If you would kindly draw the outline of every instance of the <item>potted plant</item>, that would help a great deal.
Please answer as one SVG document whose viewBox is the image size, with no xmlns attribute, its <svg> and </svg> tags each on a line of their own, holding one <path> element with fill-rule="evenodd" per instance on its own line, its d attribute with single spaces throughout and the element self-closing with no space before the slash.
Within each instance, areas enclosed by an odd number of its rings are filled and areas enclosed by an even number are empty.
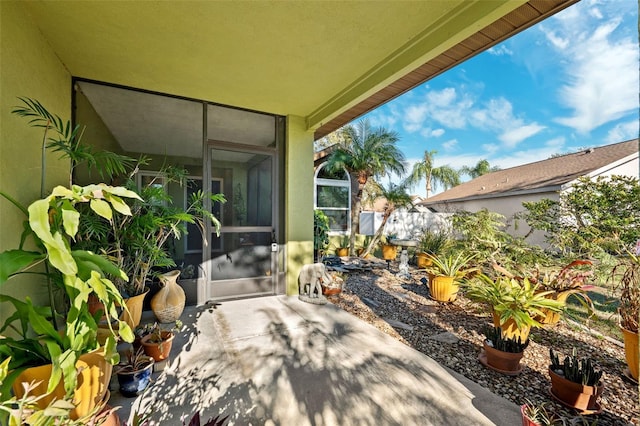
<svg viewBox="0 0 640 426">
<path fill-rule="evenodd" d="M 427 228 L 422 234 L 419 240 L 418 251 L 416 254 L 416 263 L 417 267 L 423 269 L 432 264 L 432 256 L 437 255 L 445 251 L 451 243 L 448 233 L 442 230 L 432 231 Z"/>
<path fill-rule="evenodd" d="M 540 291 L 550 292 L 546 297 L 556 300 L 562 303 L 564 309 L 568 297 L 573 295 L 576 296 L 583 306 L 593 313 L 594 309 L 593 303 L 586 293 L 588 288 L 585 284 L 586 280 L 593 276 L 592 262 L 588 260 L 574 260 L 557 271 L 552 271 L 548 270 L 543 273 L 539 268 L 529 279 L 532 283 L 537 284 Z M 561 312 L 554 312 L 542 307 L 543 315 L 536 317 L 536 320 L 543 324 L 555 324 L 560 320 Z"/>
<path fill-rule="evenodd" d="M 119 390 L 122 395 L 126 397 L 134 397 L 139 395 L 146 389 L 150 382 L 154 361 L 152 357 L 145 354 L 143 348 L 139 347 L 138 349 L 131 349 L 126 352 L 126 359 L 116 366 L 116 372 L 119 385 Z"/>
<path fill-rule="evenodd" d="M 123 188 L 100 184 L 68 189 L 58 185 L 48 197 L 34 202 L 27 208 L 20 207 L 27 214 L 26 237 L 31 238 L 38 251 L 28 251 L 21 247 L 0 253 L 0 263 L 3 267 L 0 284 L 4 284 L 14 276 L 23 273 L 33 273 L 45 275 L 64 291 L 69 303 L 64 319 L 64 326 L 59 329 L 52 307 L 34 305 L 28 297 L 24 302 L 3 294 L 0 301 L 12 304 L 15 310 L 0 328 L 0 334 L 11 327 L 18 337 L 7 336 L 0 340 L 0 354 L 5 358 L 11 357 L 10 367 L 12 371 L 9 382 L 18 397 L 23 393 L 22 383 L 39 378 L 44 381 L 35 391 L 51 394 L 38 401 L 44 406 L 66 394 L 76 394 L 74 401 L 78 405 L 72 413 L 73 418 L 82 417 L 100 402 L 106 393 L 112 364 L 118 361 L 114 335 L 118 334 L 126 341 L 133 341 L 131 329 L 118 319 L 116 306 L 123 302 L 118 291 L 107 275 L 126 278 L 125 274 L 106 259 L 91 252 L 70 249 L 70 241 L 75 237 L 80 216 L 76 205 L 83 203 L 91 204 L 98 215 L 113 216 L 114 210 L 129 214 L 121 197 L 136 196 Z M 98 326 L 99 314 L 92 315 L 87 306 L 88 295 L 94 292 L 105 308 L 109 333 L 102 348 L 98 340 Z M 45 264 L 44 272 L 33 271 L 37 264 Z M 104 381 L 96 382 L 93 377 L 101 377 Z"/>
<path fill-rule="evenodd" d="M 441 254 L 432 257 L 432 265 L 425 268 L 426 272 L 430 274 L 429 285 L 430 296 L 434 299 L 441 302 L 449 302 L 454 301 L 459 290 L 460 280 L 468 274 L 477 270 L 477 268 L 468 266 L 475 256 L 466 255 L 461 251 L 456 255 L 450 254 Z"/>
<path fill-rule="evenodd" d="M 565 424 L 564 422 L 558 423 L 561 420 L 548 410 L 546 403 L 538 404 L 537 405 L 528 401 L 520 407 L 522 416 L 523 426 L 552 426 L 558 424 Z"/>
<path fill-rule="evenodd" d="M 506 337 L 502 336 L 502 329 L 499 327 L 486 327 L 483 331 L 486 337 L 483 343 L 483 350 L 479 358 L 482 364 L 494 370 L 507 375 L 518 375 L 524 368 L 520 363 L 525 350 L 529 343 L 529 338 L 523 343 L 520 338 Z"/>
<path fill-rule="evenodd" d="M 169 357 L 176 331 L 179 331 L 182 327 L 182 322 L 178 319 L 172 328 L 162 328 L 158 323 L 154 323 L 148 330 L 150 331 L 140 339 L 145 354 L 152 357 L 157 362 L 163 361 Z"/>
<path fill-rule="evenodd" d="M 80 234 L 75 246 L 86 249 L 99 249 L 130 277 L 129 281 L 118 279 L 114 282 L 126 300 L 127 308 L 123 318 L 133 329 L 140 323 L 144 299 L 149 290 L 148 286 L 154 274 L 154 270 L 172 268 L 177 266 L 168 249 L 169 243 L 172 239 L 179 239 L 185 234 L 188 223 L 196 224 L 203 233 L 206 219 L 211 221 L 215 232 L 219 234 L 220 224 L 216 217 L 203 207 L 205 198 L 209 198 L 212 203 L 225 201 L 223 194 L 206 194 L 201 191 L 193 193 L 186 208 L 175 206 L 165 188 L 152 179 L 139 190 L 131 175 L 126 187 L 140 195 L 128 205 L 133 215 L 125 217 L 118 217 L 106 222 L 101 218 L 94 215 L 81 223 Z M 164 176 L 166 182 L 182 185 L 186 184 L 186 170 L 169 166 L 162 169 L 159 174 Z"/>
<path fill-rule="evenodd" d="M 539 291 L 537 286 L 533 284 L 526 278 L 521 279 L 511 278 L 501 275 L 492 278 L 481 273 L 465 284 L 465 296 L 472 300 L 489 305 L 492 311 L 494 325 L 501 327 L 505 337 L 519 337 L 523 340 L 527 339 L 531 327 L 539 327 L 543 325 L 534 318 L 545 315 L 541 308 L 546 308 L 553 312 L 559 312 L 562 308 L 562 304 L 558 301 L 546 297 L 549 292 Z"/>
<path fill-rule="evenodd" d="M 380 238 L 380 246 L 383 258 L 385 260 L 389 263 L 397 258 L 397 246 L 392 243 L 392 241 L 395 237 L 395 235 L 391 234 L 385 238 L 384 236 Z"/>
<path fill-rule="evenodd" d="M 101 176 L 109 178 L 125 170 L 129 158 L 108 152 L 97 153 L 80 143 L 81 129 L 48 112 L 38 101 L 20 97 L 23 105 L 14 109 L 13 113 L 29 119 L 31 126 L 45 129 L 42 141 L 41 197 L 26 208 L 2 191 L 0 195 L 20 209 L 27 216 L 19 248 L 0 253 L 0 286 L 20 274 L 45 277 L 50 297 L 49 307 L 34 305 L 31 299 L 19 300 L 6 295 L 0 296 L 0 302 L 12 304 L 15 311 L 8 316 L 0 329 L 0 334 L 11 328 L 12 333 L 0 339 L 0 357 L 11 360 L 7 366 L 11 371 L 0 392 L 7 397 L 9 386 L 19 398 L 25 393 L 24 383 L 38 380 L 39 384 L 28 389 L 36 396 L 38 406 L 44 409 L 52 400 L 68 398 L 74 405 L 70 415 L 72 419 L 82 418 L 104 402 L 112 366 L 119 358 L 114 346 L 116 334 L 128 341 L 134 340 L 131 328 L 118 320 L 116 307 L 122 304 L 122 299 L 111 279 L 127 279 L 125 273 L 98 253 L 84 250 L 72 250 L 71 243 L 78 235 L 79 223 L 86 217 L 82 212 L 89 211 L 108 220 L 131 213 L 124 200 L 138 196 L 127 189 L 103 184 L 80 186 L 72 184 L 73 169 L 82 162 L 96 167 Z M 63 159 L 69 160 L 69 188 L 57 185 L 49 195 L 45 195 L 46 157 L 45 153 L 48 149 L 61 153 Z M 92 314 L 88 307 L 88 296 L 93 294 L 102 306 L 101 310 L 107 319 L 107 327 L 101 343 L 98 338 L 98 322 L 100 314 Z M 60 288 L 65 304 L 62 308 L 54 303 L 53 288 Z M 27 243 L 32 249 L 26 251 Z"/>
<path fill-rule="evenodd" d="M 634 254 L 630 252 L 618 263 L 612 272 L 611 277 L 614 281 L 615 288 L 620 290 L 620 303 L 618 309 L 620 320 L 620 325 L 623 335 L 625 350 L 625 356 L 629 370 L 629 374 L 634 380 L 638 380 L 639 361 L 638 352 L 638 324 L 640 313 L 640 249 L 638 253 Z"/>
<path fill-rule="evenodd" d="M 597 401 L 604 388 L 604 384 L 601 380 L 602 376 L 602 371 L 597 370 L 591 359 L 581 359 L 577 357 L 575 348 L 571 356 L 566 356 L 561 364 L 558 356 L 551 347 L 550 352 L 551 365 L 549 367 L 549 373 L 551 380 L 551 392 L 553 397 L 565 405 L 578 410 L 585 414 L 599 412 L 601 408 Z"/>
</svg>

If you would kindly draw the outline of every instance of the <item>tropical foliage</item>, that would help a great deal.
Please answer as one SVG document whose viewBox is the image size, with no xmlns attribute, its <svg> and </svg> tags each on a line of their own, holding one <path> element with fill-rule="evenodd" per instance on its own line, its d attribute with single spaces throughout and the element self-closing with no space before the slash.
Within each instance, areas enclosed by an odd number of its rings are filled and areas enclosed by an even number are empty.
<svg viewBox="0 0 640 426">
<path fill-rule="evenodd" d="M 343 139 L 327 158 L 326 168 L 330 171 L 346 170 L 349 175 L 351 183 L 351 232 L 349 240 L 350 255 L 354 255 L 356 232 L 359 228 L 359 221 L 363 192 L 363 188 L 371 177 L 381 177 L 393 173 L 401 176 L 405 171 L 404 155 L 396 145 L 398 138 L 397 133 L 389 131 L 383 128 L 373 128 L 367 120 L 363 120 L 352 126 L 346 126 L 342 132 Z"/>
<path fill-rule="evenodd" d="M 593 255 L 602 250 L 612 253 L 619 253 L 640 239 L 640 184 L 638 179 L 625 176 L 614 176 L 606 177 L 600 176 L 594 180 L 583 176 L 570 190 L 561 192 L 559 201 L 544 199 L 537 202 L 528 202 L 522 203 L 527 210 L 524 217 L 529 226 L 534 230 L 544 231 L 549 244 L 561 250 L 564 254 L 582 257 Z"/>
<path fill-rule="evenodd" d="M 434 162 L 434 158 L 438 151 L 433 150 L 431 151 L 425 151 L 423 160 L 415 163 L 411 173 L 408 179 L 413 186 L 425 178 L 426 184 L 426 198 L 429 198 L 431 192 L 441 186 L 446 190 L 460 184 L 460 173 L 453 168 L 447 165 L 435 167 Z"/>
<path fill-rule="evenodd" d="M 460 174 L 465 174 L 469 176 L 474 179 L 488 173 L 494 172 L 500 170 L 500 167 L 496 166 L 491 166 L 487 159 L 483 159 L 478 161 L 475 166 L 471 167 L 467 166 L 464 166 L 459 170 Z"/>
</svg>

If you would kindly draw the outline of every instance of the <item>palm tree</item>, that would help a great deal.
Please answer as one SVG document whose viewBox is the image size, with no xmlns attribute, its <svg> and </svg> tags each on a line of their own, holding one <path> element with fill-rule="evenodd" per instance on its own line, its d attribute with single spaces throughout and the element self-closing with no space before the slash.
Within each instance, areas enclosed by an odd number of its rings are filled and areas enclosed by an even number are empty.
<svg viewBox="0 0 640 426">
<path fill-rule="evenodd" d="M 382 198 L 386 200 L 382 220 L 380 226 L 376 231 L 366 250 L 360 255 L 365 258 L 372 251 L 379 239 L 390 216 L 396 209 L 410 207 L 413 205 L 411 196 L 407 193 L 407 181 L 398 184 L 390 183 L 385 187 L 372 180 L 370 183 L 373 192 L 367 195 L 371 197 L 371 204 L 377 199 Z"/>
<path fill-rule="evenodd" d="M 452 167 L 445 165 L 438 167 L 434 167 L 434 157 L 438 152 L 433 150 L 424 152 L 424 161 L 417 162 L 414 166 L 411 174 L 407 180 L 412 186 L 419 182 L 422 178 L 426 178 L 426 199 L 430 196 L 431 191 L 435 189 L 440 184 L 445 190 L 460 184 L 460 173 Z"/>
<path fill-rule="evenodd" d="M 349 244 L 350 255 L 354 256 L 355 240 L 356 232 L 359 226 L 359 218 L 361 207 L 362 192 L 365 185 L 372 176 L 380 177 L 392 173 L 400 175 L 405 172 L 404 155 L 395 145 L 399 138 L 397 133 L 381 127 L 374 129 L 367 120 L 363 120 L 353 125 L 346 126 L 342 131 L 343 138 L 338 147 L 327 158 L 326 167 L 330 171 L 346 170 L 350 177 L 351 191 L 351 230 Z"/>
<path fill-rule="evenodd" d="M 460 169 L 460 173 L 469 175 L 473 179 L 474 179 L 485 174 L 501 170 L 500 167 L 496 166 L 491 167 L 487 159 L 483 159 L 478 161 L 478 162 L 474 167 L 464 166 Z"/>
</svg>

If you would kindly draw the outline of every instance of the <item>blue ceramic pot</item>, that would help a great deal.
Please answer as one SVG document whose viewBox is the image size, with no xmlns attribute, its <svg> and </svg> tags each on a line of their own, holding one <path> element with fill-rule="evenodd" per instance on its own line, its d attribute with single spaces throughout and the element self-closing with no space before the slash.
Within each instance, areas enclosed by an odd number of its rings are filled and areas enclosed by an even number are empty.
<svg viewBox="0 0 640 426">
<path fill-rule="evenodd" d="M 117 373 L 120 393 L 126 397 L 136 397 L 146 389 L 150 382 L 154 362 L 152 358 L 148 357 L 149 359 L 145 366 L 138 370 L 134 371 L 130 371 L 121 368 Z"/>
</svg>

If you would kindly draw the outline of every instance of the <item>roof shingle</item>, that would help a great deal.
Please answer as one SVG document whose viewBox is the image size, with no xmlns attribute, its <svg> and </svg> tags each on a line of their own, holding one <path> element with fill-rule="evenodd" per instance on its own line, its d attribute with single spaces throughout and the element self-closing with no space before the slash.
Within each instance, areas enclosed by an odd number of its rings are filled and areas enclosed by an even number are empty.
<svg viewBox="0 0 640 426">
<path fill-rule="evenodd" d="M 638 139 L 628 141 L 589 149 L 574 153 L 522 165 L 486 174 L 429 198 L 422 203 L 426 205 L 438 202 L 480 198 L 517 193 L 523 191 L 557 190 L 560 186 L 624 158 L 639 151 L 639 143 Z"/>
</svg>

